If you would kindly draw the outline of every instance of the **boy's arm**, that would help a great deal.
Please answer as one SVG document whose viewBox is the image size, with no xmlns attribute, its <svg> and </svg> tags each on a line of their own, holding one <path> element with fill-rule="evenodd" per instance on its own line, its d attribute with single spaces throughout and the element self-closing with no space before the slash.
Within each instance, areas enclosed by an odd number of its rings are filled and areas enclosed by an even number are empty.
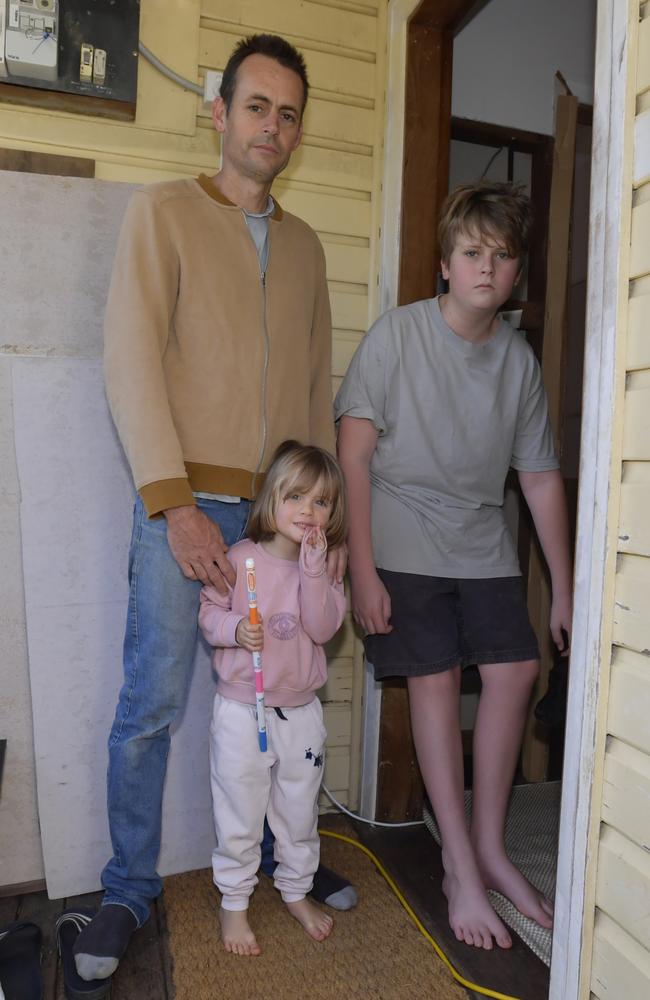
<svg viewBox="0 0 650 1000">
<path fill-rule="evenodd" d="M 533 518 L 535 527 L 551 576 L 552 587 L 551 634 L 558 649 L 562 650 L 564 645 L 561 630 L 566 629 L 570 645 L 572 613 L 572 574 L 567 507 L 564 486 L 560 471 L 556 469 L 542 472 L 518 472 L 519 483 Z"/>
<path fill-rule="evenodd" d="M 389 623 L 391 612 L 390 598 L 376 571 L 372 548 L 370 520 L 370 464 L 378 439 L 378 432 L 371 420 L 341 416 L 338 439 L 338 457 L 345 477 L 349 506 L 349 529 L 348 538 L 350 571 L 352 587 L 352 604 L 354 618 L 366 634 L 385 634 L 393 630 Z"/>
</svg>

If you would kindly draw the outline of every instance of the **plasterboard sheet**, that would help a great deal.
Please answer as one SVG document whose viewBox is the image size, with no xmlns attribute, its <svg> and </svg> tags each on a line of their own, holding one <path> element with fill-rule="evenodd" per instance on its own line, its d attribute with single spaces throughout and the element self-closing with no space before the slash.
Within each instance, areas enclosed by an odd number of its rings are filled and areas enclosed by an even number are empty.
<svg viewBox="0 0 650 1000">
<path fill-rule="evenodd" d="M 134 494 L 130 474 L 107 409 L 100 363 L 93 360 L 22 357 L 11 362 L 16 451 L 21 497 L 21 524 L 30 679 L 32 698 L 39 814 L 46 879 L 51 899 L 98 890 L 100 872 L 111 853 L 105 804 L 107 739 L 121 682 L 121 651 L 127 596 L 127 556 Z M 213 845 L 208 766 L 208 729 L 213 686 L 207 650 L 199 647 L 188 705 L 172 741 L 163 815 L 163 843 L 159 871 L 164 874 L 208 866 Z"/>
</svg>

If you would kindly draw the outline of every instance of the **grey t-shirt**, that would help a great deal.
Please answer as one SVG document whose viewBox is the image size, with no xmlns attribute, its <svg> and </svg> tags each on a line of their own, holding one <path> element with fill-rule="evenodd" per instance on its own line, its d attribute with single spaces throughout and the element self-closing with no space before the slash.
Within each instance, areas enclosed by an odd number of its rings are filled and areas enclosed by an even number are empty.
<svg viewBox="0 0 650 1000">
<path fill-rule="evenodd" d="M 515 548 L 503 514 L 504 482 L 509 469 L 538 472 L 558 468 L 539 366 L 525 338 L 503 320 L 490 340 L 477 346 L 456 335 L 443 320 L 437 298 L 390 310 L 375 323 L 357 349 L 335 401 L 335 419 L 344 415 L 371 420 L 380 434 L 370 467 L 372 536 L 375 564 L 386 570 L 458 578 L 485 578 L 520 574 Z"/>
</svg>

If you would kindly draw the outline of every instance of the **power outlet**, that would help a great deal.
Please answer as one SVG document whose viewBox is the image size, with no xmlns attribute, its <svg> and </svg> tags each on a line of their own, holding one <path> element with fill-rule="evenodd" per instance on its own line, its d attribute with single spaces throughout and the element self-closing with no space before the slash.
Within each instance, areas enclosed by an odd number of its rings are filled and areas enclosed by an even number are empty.
<svg viewBox="0 0 650 1000">
<path fill-rule="evenodd" d="M 204 80 L 204 106 L 211 106 L 215 98 L 218 97 L 223 75 L 222 71 L 206 70 Z"/>
</svg>

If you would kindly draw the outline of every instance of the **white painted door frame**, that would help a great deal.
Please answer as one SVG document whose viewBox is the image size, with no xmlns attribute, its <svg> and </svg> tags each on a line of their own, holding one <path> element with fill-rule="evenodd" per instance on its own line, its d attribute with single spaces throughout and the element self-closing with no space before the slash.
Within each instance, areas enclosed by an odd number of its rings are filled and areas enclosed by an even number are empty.
<svg viewBox="0 0 650 1000">
<path fill-rule="evenodd" d="M 620 295 L 627 297 L 627 282 L 620 272 L 621 259 L 628 260 L 629 224 L 622 207 L 630 204 L 626 186 L 631 186 L 630 156 L 625 141 L 628 109 L 629 0 L 598 0 L 591 172 L 589 248 L 583 397 L 571 663 L 561 809 L 555 919 L 549 1000 L 575 1000 L 589 996 L 588 969 L 582 967 L 587 953 L 583 948 L 585 905 L 594 906 L 588 895 L 587 864 L 601 801 L 593 801 L 596 756 L 603 738 L 598 729 L 602 698 L 608 694 L 601 684 L 602 664 L 611 654 L 611 589 L 608 585 L 618 507 L 613 503 L 609 477 L 621 474 L 613 466 L 615 428 L 613 418 L 618 374 L 616 362 Z"/>
<path fill-rule="evenodd" d="M 608 489 L 612 451 L 612 408 L 615 384 L 616 317 L 619 291 L 618 259 L 621 240 L 621 212 L 627 54 L 628 0 L 598 0 L 590 224 L 588 299 L 580 477 L 572 655 L 558 865 L 558 882 L 549 1000 L 579 1000 L 586 865 L 591 819 L 591 796 L 597 731 L 602 624 L 604 612 L 604 582 L 609 528 Z M 420 0 L 390 0 L 388 8 L 388 65 L 381 251 L 380 255 L 379 304 L 381 312 L 397 304 L 402 190 L 407 42 L 407 24 Z M 381 690 L 368 679 L 364 693 L 366 718 L 365 747 L 377 749 Z M 369 810 L 375 805 L 376 769 L 364 769 L 362 801 Z"/>
</svg>

